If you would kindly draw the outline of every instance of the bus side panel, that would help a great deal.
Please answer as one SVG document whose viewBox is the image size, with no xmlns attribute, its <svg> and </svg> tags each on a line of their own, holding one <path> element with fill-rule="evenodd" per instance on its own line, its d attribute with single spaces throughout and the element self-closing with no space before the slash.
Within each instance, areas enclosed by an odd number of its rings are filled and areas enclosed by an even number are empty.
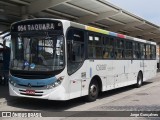
<svg viewBox="0 0 160 120">
<path fill-rule="evenodd" d="M 156 75 L 156 71 L 157 69 L 156 64 L 156 60 L 144 60 L 144 71 L 143 80 L 145 81 L 149 79 L 150 79 Z"/>
<path fill-rule="evenodd" d="M 102 86 L 102 91 L 104 91 L 122 87 L 134 84 L 137 82 L 137 78 L 139 71 L 142 71 L 143 73 L 143 66 L 141 66 L 142 60 L 86 60 L 80 69 L 74 73 L 74 74 L 69 77 L 70 83 L 70 99 L 82 96 L 88 95 L 89 84 L 94 76 L 98 76 L 101 78 Z M 150 74 L 146 76 L 143 76 L 148 79 L 154 76 L 155 76 L 156 72 L 155 71 L 156 63 L 155 61 L 151 62 L 148 61 L 148 67 L 144 67 L 147 68 L 144 73 L 148 74 L 146 73 Z M 150 68 L 149 66 L 154 66 Z M 147 69 L 148 69 L 148 71 L 147 73 Z"/>
<path fill-rule="evenodd" d="M 140 66 L 141 62 L 144 62 L 141 60 L 129 60 L 128 63 L 129 64 L 128 69 L 127 71 L 129 75 L 128 79 L 131 83 L 127 85 L 136 84 L 137 82 L 137 78 L 139 71 L 142 71 L 143 74 L 143 67 Z"/>
<path fill-rule="evenodd" d="M 90 72 L 89 71 L 90 75 L 90 79 L 91 81 L 93 77 L 96 76 L 100 77 L 102 84 L 102 91 L 110 90 L 115 88 L 115 81 L 114 70 L 115 68 L 113 66 L 113 61 L 111 60 L 93 60 L 95 61 L 90 60 L 89 63 L 89 68 L 88 68 Z"/>
<path fill-rule="evenodd" d="M 126 75 L 126 68 L 128 63 L 126 62 L 128 61 L 120 60 L 114 60 L 113 65 L 114 65 L 114 69 L 113 73 L 114 71 L 115 81 L 115 88 L 118 88 L 124 86 L 124 82 L 127 81 L 128 75 L 127 73 Z"/>
<path fill-rule="evenodd" d="M 80 69 L 79 69 L 74 73 L 68 77 L 69 83 L 70 83 L 69 87 L 70 95 L 70 99 L 72 99 L 78 97 L 83 96 L 88 94 L 88 88 L 90 81 L 89 77 L 88 79 L 89 75 L 87 70 L 88 66 L 88 62 L 87 60 L 85 61 L 84 62 Z"/>
<path fill-rule="evenodd" d="M 137 81 L 137 76 L 139 71 L 141 70 L 140 65 L 140 61 L 138 60 L 117 60 L 117 61 L 115 60 L 113 64 L 115 69 L 114 71 L 115 75 L 114 74 L 115 78 L 115 88 L 117 88 L 129 85 L 135 84 Z"/>
<path fill-rule="evenodd" d="M 115 88 L 117 88 L 133 84 L 137 83 L 137 78 L 139 71 L 142 71 L 144 81 L 145 81 L 155 76 L 156 74 L 156 64 L 155 60 L 116 60 L 118 61 L 114 61 L 113 64 L 115 66 L 112 66 L 116 69 L 114 71 L 115 75 L 114 73 L 115 79 Z"/>
</svg>

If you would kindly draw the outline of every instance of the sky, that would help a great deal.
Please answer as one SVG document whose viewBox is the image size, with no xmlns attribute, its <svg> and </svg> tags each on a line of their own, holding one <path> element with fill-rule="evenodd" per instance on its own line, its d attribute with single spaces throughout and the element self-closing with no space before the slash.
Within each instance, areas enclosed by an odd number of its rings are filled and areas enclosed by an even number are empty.
<svg viewBox="0 0 160 120">
<path fill-rule="evenodd" d="M 108 1 L 116 6 L 117 6 L 123 9 L 140 17 L 150 22 L 160 26 L 160 0 L 106 0 Z"/>
</svg>

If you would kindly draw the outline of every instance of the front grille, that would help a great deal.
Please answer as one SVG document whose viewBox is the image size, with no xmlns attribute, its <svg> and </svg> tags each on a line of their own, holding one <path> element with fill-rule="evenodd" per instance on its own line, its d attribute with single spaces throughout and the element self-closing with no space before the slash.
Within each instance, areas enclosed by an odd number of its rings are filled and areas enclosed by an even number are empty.
<svg viewBox="0 0 160 120">
<path fill-rule="evenodd" d="M 54 76 L 48 75 L 49 76 L 43 75 L 33 75 L 19 74 L 13 74 L 13 76 L 24 79 L 45 79 L 53 77 Z"/>
<path fill-rule="evenodd" d="M 21 95 L 32 96 L 43 96 L 43 93 L 45 92 L 41 91 L 36 91 L 35 89 L 35 94 L 28 94 L 27 95 L 26 90 L 24 90 L 20 89 L 19 91 Z"/>
<path fill-rule="evenodd" d="M 39 88 L 46 87 L 44 85 L 42 86 L 31 86 L 31 87 L 35 88 Z M 28 87 L 28 85 L 17 84 L 20 86 L 25 87 L 29 88 Z"/>
</svg>

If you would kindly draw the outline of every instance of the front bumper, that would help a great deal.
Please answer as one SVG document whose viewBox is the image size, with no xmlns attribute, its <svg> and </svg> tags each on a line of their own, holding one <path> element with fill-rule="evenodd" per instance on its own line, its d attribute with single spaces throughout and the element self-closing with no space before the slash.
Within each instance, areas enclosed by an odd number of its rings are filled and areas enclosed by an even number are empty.
<svg viewBox="0 0 160 120">
<path fill-rule="evenodd" d="M 9 83 L 9 94 L 12 96 L 22 97 L 33 98 L 43 99 L 54 100 L 68 100 L 67 94 L 65 88 L 61 85 L 58 86 L 52 89 L 47 89 L 41 90 L 43 89 L 39 90 L 35 90 L 35 94 L 27 94 L 26 91 L 27 89 L 22 88 L 18 87 L 14 87 L 13 85 Z"/>
</svg>

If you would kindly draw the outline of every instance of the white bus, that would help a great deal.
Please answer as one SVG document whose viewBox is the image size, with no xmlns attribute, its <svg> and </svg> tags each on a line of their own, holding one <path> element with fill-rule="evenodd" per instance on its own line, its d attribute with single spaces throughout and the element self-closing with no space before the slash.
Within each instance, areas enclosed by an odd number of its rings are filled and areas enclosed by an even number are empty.
<svg viewBox="0 0 160 120">
<path fill-rule="evenodd" d="M 83 96 L 86 96 L 88 101 L 94 101 L 98 96 L 99 92 L 110 90 L 134 84 L 139 88 L 143 82 L 155 76 L 157 68 L 156 53 L 156 43 L 154 42 L 143 40 L 112 32 L 77 23 L 65 20 L 51 19 L 32 19 L 17 22 L 11 25 L 11 55 L 10 74 L 9 87 L 10 95 L 13 96 L 44 99 L 53 100 L 67 100 Z"/>
</svg>

